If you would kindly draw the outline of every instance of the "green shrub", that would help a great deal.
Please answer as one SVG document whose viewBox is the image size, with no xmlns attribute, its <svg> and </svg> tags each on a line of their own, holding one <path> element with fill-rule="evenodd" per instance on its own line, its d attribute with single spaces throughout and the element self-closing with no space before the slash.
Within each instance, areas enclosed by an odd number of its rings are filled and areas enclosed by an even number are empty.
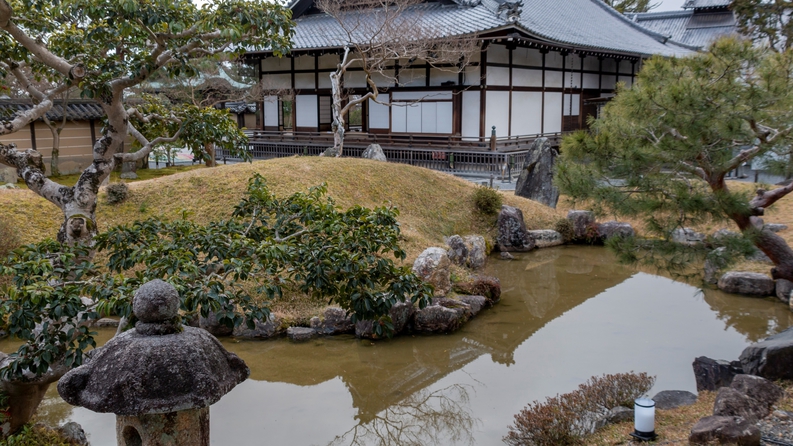
<svg viewBox="0 0 793 446">
<path fill-rule="evenodd" d="M 554 230 L 561 234 L 563 239 L 565 243 L 571 242 L 575 237 L 574 229 L 573 225 L 569 220 L 565 218 L 561 218 L 556 221 L 554 228 Z"/>
<path fill-rule="evenodd" d="M 606 415 L 610 409 L 620 406 L 632 407 L 634 400 L 648 392 L 655 382 L 655 378 L 644 373 L 636 374 L 632 372 L 623 374 L 607 375 L 591 378 L 572 392 L 547 398 L 543 403 L 535 401 L 515 415 L 513 425 L 509 427 L 509 431 L 503 440 L 511 446 L 563 446 L 580 444 L 583 437 L 594 430 L 595 422 Z"/>
<path fill-rule="evenodd" d="M 477 187 L 473 195 L 475 207 L 481 212 L 486 215 L 495 215 L 500 211 L 503 201 L 502 195 L 492 188 L 482 186 Z"/>
<path fill-rule="evenodd" d="M 110 185 L 106 187 L 107 197 L 107 203 L 113 205 L 122 203 L 128 198 L 129 192 L 128 186 L 124 183 L 115 183 Z"/>
<path fill-rule="evenodd" d="M 26 425 L 19 432 L 4 439 L 2 444 L 9 446 L 70 446 L 72 442 L 64 438 L 55 431 L 38 425 L 34 426 Z"/>
</svg>

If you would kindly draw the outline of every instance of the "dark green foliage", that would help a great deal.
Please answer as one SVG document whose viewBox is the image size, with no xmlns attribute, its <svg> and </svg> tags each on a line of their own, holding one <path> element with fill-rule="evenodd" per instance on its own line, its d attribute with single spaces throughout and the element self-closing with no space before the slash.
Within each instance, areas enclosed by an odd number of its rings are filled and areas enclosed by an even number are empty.
<svg viewBox="0 0 793 446">
<path fill-rule="evenodd" d="M 110 185 L 106 187 L 107 199 L 107 203 L 111 205 L 120 204 L 124 202 L 128 197 L 129 189 L 126 183 L 115 183 Z"/>
<path fill-rule="evenodd" d="M 482 213 L 486 215 L 495 215 L 500 211 L 503 201 L 503 197 L 495 190 L 491 188 L 482 186 L 476 188 L 473 196 L 475 207 Z"/>
<path fill-rule="evenodd" d="M 642 219 L 645 235 L 652 240 L 644 242 L 625 240 L 613 241 L 608 244 L 620 250 L 623 258 L 653 264 L 659 261 L 681 272 L 687 262 L 703 258 L 705 248 L 665 243 L 673 229 L 734 221 L 740 229 L 748 230 L 750 217 L 764 212 L 750 203 L 755 194 L 747 188 L 731 189 L 724 176 L 736 167 L 757 157 L 770 156 L 789 161 L 792 139 L 789 124 L 793 119 L 793 52 L 777 53 L 753 47 L 750 42 L 724 38 L 714 44 L 708 52 L 680 59 L 655 57 L 646 62 L 635 84 L 629 89 L 619 89 L 617 96 L 603 110 L 599 119 L 592 121 L 592 133 L 579 132 L 565 138 L 556 168 L 555 183 L 563 193 L 576 200 L 585 200 L 595 213 Z"/>
<path fill-rule="evenodd" d="M 0 290 L 0 319 L 7 318 L 10 334 L 26 341 L 14 355 L 16 359 L 2 371 L 3 376 L 20 376 L 26 369 L 41 375 L 52 364 L 62 361 L 68 366 L 80 365 L 86 348 L 94 345 L 93 333 L 79 323 L 109 313 L 131 318 L 131 297 L 141 284 L 159 278 L 173 284 L 179 292 L 184 317 L 215 312 L 222 323 L 236 327 L 245 321 L 252 329 L 255 320 L 264 320 L 268 316 L 267 302 L 288 287 L 335 302 L 352 314 L 353 320 L 375 320 L 374 332 L 379 336 L 388 336 L 393 328 L 387 311 L 397 302 L 407 300 L 422 307 L 428 304 L 432 294 L 431 288 L 405 267 L 397 267 L 390 257 L 405 259 L 405 252 L 398 246 L 399 232 L 396 209 L 382 207 L 371 209 L 356 206 L 341 212 L 326 195 L 326 185 L 318 186 L 285 198 L 277 198 L 268 190 L 262 177 L 256 174 L 249 182 L 247 193 L 230 218 L 203 226 L 186 220 L 168 222 L 152 219 L 110 229 L 96 237 L 95 249 L 109 259 L 105 270 L 87 261 L 89 248 L 64 246 L 52 241 L 26 246 L 13 252 L 0 273 L 13 276 L 13 285 Z M 92 296 L 97 305 L 87 305 L 79 296 Z M 40 333 L 33 331 L 37 323 L 44 326 Z"/>
<path fill-rule="evenodd" d="M 656 380 L 645 373 L 636 374 L 632 372 L 591 378 L 576 390 L 570 393 L 549 397 L 542 403 L 535 401 L 515 415 L 514 422 L 503 441 L 511 446 L 560 446 L 580 444 L 581 439 L 593 430 L 595 421 L 605 415 L 610 409 L 620 406 L 632 407 L 634 400 L 648 392 Z"/>
<path fill-rule="evenodd" d="M 566 218 L 561 218 L 556 221 L 554 225 L 554 230 L 561 234 L 564 242 L 567 243 L 571 241 L 575 238 L 574 228 L 572 223 Z"/>
</svg>

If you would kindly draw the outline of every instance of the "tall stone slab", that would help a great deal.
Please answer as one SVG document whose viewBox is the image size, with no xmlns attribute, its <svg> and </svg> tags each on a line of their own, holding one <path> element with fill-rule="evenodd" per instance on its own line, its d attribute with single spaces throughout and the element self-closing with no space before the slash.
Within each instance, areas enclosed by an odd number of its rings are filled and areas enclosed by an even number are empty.
<svg viewBox="0 0 793 446">
<path fill-rule="evenodd" d="M 536 139 L 531 146 L 525 162 L 516 183 L 515 195 L 527 198 L 541 203 L 553 208 L 557 205 L 559 197 L 559 189 L 553 185 L 553 168 L 555 160 L 558 155 L 558 151 L 552 147 L 548 138 L 541 137 Z"/>
</svg>

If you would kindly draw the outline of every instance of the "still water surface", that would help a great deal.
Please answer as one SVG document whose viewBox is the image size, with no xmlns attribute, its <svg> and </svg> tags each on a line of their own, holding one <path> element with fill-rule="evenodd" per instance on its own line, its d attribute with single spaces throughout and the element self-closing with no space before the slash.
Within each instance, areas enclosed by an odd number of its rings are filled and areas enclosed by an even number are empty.
<svg viewBox="0 0 793 446">
<path fill-rule="evenodd" d="M 499 445 L 515 413 L 532 401 L 572 390 L 592 375 L 642 370 L 658 377 L 651 394 L 668 389 L 696 391 L 691 361 L 701 355 L 722 359 L 736 359 L 746 345 L 793 325 L 793 312 L 772 299 L 754 299 L 705 290 L 617 265 L 607 249 L 588 247 L 562 247 L 535 251 L 509 263 L 491 259 L 488 272 L 502 279 L 502 303 L 482 313 L 458 332 L 450 335 L 399 338 L 374 343 L 349 337 L 326 338 L 295 345 L 286 340 L 237 342 L 224 339 L 224 345 L 242 357 L 252 370 L 251 378 L 211 407 L 212 445 L 408 445 Z M 59 399 L 53 385 L 41 409 L 43 421 L 56 424 L 74 420 L 84 427 L 93 446 L 115 445 L 114 416 L 72 407 Z M 10 350 L 10 343 L 0 343 L 2 351 Z"/>
</svg>

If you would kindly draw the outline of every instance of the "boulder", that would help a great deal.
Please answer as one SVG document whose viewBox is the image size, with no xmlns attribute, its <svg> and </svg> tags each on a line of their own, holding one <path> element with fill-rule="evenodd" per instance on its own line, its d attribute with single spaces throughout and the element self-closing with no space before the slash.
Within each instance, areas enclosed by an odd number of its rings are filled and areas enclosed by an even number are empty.
<svg viewBox="0 0 793 446">
<path fill-rule="evenodd" d="M 16 184 L 12 183 L 8 183 L 4 184 L 0 184 L 0 190 L 9 189 L 19 189 L 19 188 Z"/>
<path fill-rule="evenodd" d="M 771 336 L 760 342 L 751 345 L 743 350 L 739 358 L 745 373 L 763 377 L 772 380 L 782 379 L 793 380 L 793 326 L 780 333 Z"/>
<path fill-rule="evenodd" d="M 718 392 L 714 404 L 713 415 L 720 416 L 741 417 L 753 423 L 754 423 L 766 416 L 769 412 L 761 403 L 739 391 L 731 387 L 722 387 Z"/>
<path fill-rule="evenodd" d="M 406 329 L 416 310 L 412 302 L 407 301 L 403 302 L 398 302 L 392 306 L 389 312 L 394 330 L 394 334 L 400 334 Z M 378 338 L 373 329 L 373 322 L 370 320 L 358 321 L 355 325 L 355 335 L 360 338 L 374 339 Z"/>
<path fill-rule="evenodd" d="M 793 282 L 789 281 L 785 279 L 777 279 L 776 282 L 775 289 L 776 295 L 782 302 L 786 303 L 790 303 L 790 294 L 793 289 Z"/>
<path fill-rule="evenodd" d="M 727 261 L 724 258 L 726 251 L 726 247 L 720 247 L 707 254 L 704 266 L 704 282 L 715 285 L 717 284 L 721 275 L 722 267 L 723 269 Z"/>
<path fill-rule="evenodd" d="M 458 235 L 453 235 L 445 239 L 448 249 L 447 254 L 451 262 L 459 265 L 464 266 L 468 257 L 468 249 L 462 237 Z"/>
<path fill-rule="evenodd" d="M 352 333 L 356 330 L 346 311 L 337 307 L 326 308 L 321 317 L 313 317 L 310 321 L 310 327 L 320 334 L 327 335 L 332 335 Z"/>
<path fill-rule="evenodd" d="M 378 144 L 370 144 L 364 151 L 361 156 L 363 158 L 379 161 L 388 161 L 383 151 L 382 147 Z"/>
<path fill-rule="evenodd" d="M 514 260 L 515 258 L 513 255 L 508 252 L 502 252 L 499 254 L 499 258 L 502 260 Z"/>
<path fill-rule="evenodd" d="M 701 419 L 693 426 L 689 438 L 690 443 L 697 444 L 706 444 L 716 441 L 720 444 L 736 444 L 740 446 L 759 446 L 761 439 L 761 432 L 759 428 L 745 419 L 739 417 L 723 416 L 710 416 Z"/>
<path fill-rule="evenodd" d="M 559 189 L 553 185 L 553 167 L 558 151 L 552 147 L 547 138 L 542 137 L 534 140 L 530 148 L 523 166 L 516 182 L 515 195 L 527 198 L 544 204 L 552 208 L 556 207 L 559 196 Z"/>
<path fill-rule="evenodd" d="M 730 238 L 737 238 L 743 236 L 738 232 L 725 229 L 719 229 L 712 234 L 711 238 L 718 241 Z"/>
<path fill-rule="evenodd" d="M 763 225 L 763 229 L 766 229 L 772 232 L 778 232 L 789 229 L 788 228 L 788 226 L 784 224 L 767 223 Z"/>
<path fill-rule="evenodd" d="M 498 229 L 497 244 L 500 252 L 511 251 L 524 252 L 529 251 L 535 247 L 535 241 L 531 235 L 527 231 L 521 210 L 507 205 L 503 205 L 499 213 L 497 223 Z"/>
<path fill-rule="evenodd" d="M 470 306 L 472 314 L 472 316 L 476 316 L 487 304 L 487 300 L 484 296 L 468 295 L 459 296 L 459 300 L 464 303 Z"/>
<path fill-rule="evenodd" d="M 489 306 L 500 301 L 501 287 L 499 279 L 492 276 L 475 276 L 465 281 L 459 282 L 453 284 L 453 290 L 459 294 L 470 295 L 477 295 L 485 297 Z"/>
<path fill-rule="evenodd" d="M 743 374 L 735 377 L 730 387 L 742 393 L 760 404 L 766 411 L 763 415 L 763 417 L 770 413 L 772 406 L 780 399 L 784 396 L 784 391 L 774 383 L 762 377 L 751 375 Z"/>
<path fill-rule="evenodd" d="M 233 334 L 233 327 L 224 324 L 220 322 L 215 312 L 210 312 L 206 318 L 201 316 L 199 320 L 199 327 L 207 331 L 216 337 L 229 336 Z"/>
<path fill-rule="evenodd" d="M 763 252 L 756 248 L 751 254 L 745 256 L 746 259 L 750 261 L 763 263 L 771 265 L 773 264 L 773 261 Z"/>
<path fill-rule="evenodd" d="M 136 162 L 132 161 L 133 162 L 122 162 L 122 170 L 120 176 L 121 179 L 136 179 L 139 177 L 136 173 Z"/>
<path fill-rule="evenodd" d="M 729 293 L 756 296 L 769 296 L 775 294 L 775 285 L 774 280 L 764 274 L 749 272 L 729 271 L 720 277 L 717 287 L 721 290 Z"/>
<path fill-rule="evenodd" d="M 99 328 L 118 327 L 119 323 L 119 320 L 114 319 L 110 318 L 102 318 L 100 319 L 95 321 L 92 323 L 92 327 Z"/>
<path fill-rule="evenodd" d="M 691 392 L 678 390 L 666 390 L 658 393 L 652 398 L 656 405 L 656 409 L 665 410 L 673 409 L 684 406 L 693 405 L 697 400 L 697 396 Z"/>
<path fill-rule="evenodd" d="M 269 318 L 264 322 L 256 320 L 254 322 L 254 328 L 249 328 L 246 320 L 241 324 L 233 329 L 232 335 L 237 338 L 252 339 L 270 339 L 282 335 L 286 328 L 282 322 L 281 318 L 271 314 Z"/>
<path fill-rule="evenodd" d="M 634 410 L 630 408 L 620 406 L 611 409 L 600 419 L 595 422 L 595 430 L 601 429 L 609 424 L 613 424 L 635 420 Z"/>
<path fill-rule="evenodd" d="M 413 327 L 415 331 L 427 333 L 444 333 L 456 331 L 470 316 L 471 312 L 470 306 L 462 302 L 456 301 L 449 299 L 434 299 L 433 304 L 422 309 L 417 310 L 413 319 Z"/>
<path fill-rule="evenodd" d="M 730 362 L 725 360 L 716 360 L 702 356 L 695 359 L 692 365 L 694 370 L 697 391 L 715 391 L 722 387 L 729 387 L 735 376 L 744 372 L 739 361 Z"/>
<path fill-rule="evenodd" d="M 339 150 L 334 147 L 330 147 L 326 149 L 318 156 L 329 157 L 337 157 L 339 154 Z"/>
<path fill-rule="evenodd" d="M 468 255 L 466 264 L 469 268 L 476 269 L 482 268 L 485 264 L 487 259 L 487 249 L 485 240 L 483 236 L 475 235 L 472 235 L 464 237 L 464 241 L 468 249 Z"/>
<path fill-rule="evenodd" d="M 451 263 L 447 254 L 446 250 L 436 247 L 431 247 L 422 252 L 415 261 L 412 270 L 420 279 L 434 286 L 436 296 L 444 296 L 451 290 L 450 273 L 450 267 Z"/>
<path fill-rule="evenodd" d="M 0 165 L 0 185 L 9 184 L 16 184 L 18 177 L 17 171 L 15 168 L 3 165 Z"/>
<path fill-rule="evenodd" d="M 85 446 L 89 445 L 86 435 L 81 425 L 72 421 L 65 424 L 57 429 L 57 432 L 72 445 Z"/>
<path fill-rule="evenodd" d="M 534 238 L 536 247 L 539 248 L 553 247 L 554 246 L 562 245 L 564 242 L 563 236 L 558 232 L 554 230 L 533 230 L 527 232 Z"/>
<path fill-rule="evenodd" d="M 677 243 L 688 245 L 692 245 L 697 244 L 704 242 L 706 238 L 705 234 L 696 231 L 690 228 L 677 228 L 671 232 L 670 237 L 670 241 Z"/>
<path fill-rule="evenodd" d="M 622 237 L 631 237 L 635 236 L 635 231 L 630 223 L 614 221 L 610 221 L 597 224 L 597 230 L 600 236 L 604 240 L 608 240 L 609 238 L 617 236 Z"/>
<path fill-rule="evenodd" d="M 304 342 L 312 339 L 316 337 L 317 333 L 314 329 L 305 327 L 289 327 L 287 330 L 287 336 L 291 341 L 298 342 Z"/>
<path fill-rule="evenodd" d="M 590 233 L 595 226 L 595 216 L 591 211 L 581 210 L 570 210 L 567 215 L 567 220 L 570 221 L 573 227 L 574 241 L 585 241 L 592 237 L 598 235 Z"/>
</svg>

